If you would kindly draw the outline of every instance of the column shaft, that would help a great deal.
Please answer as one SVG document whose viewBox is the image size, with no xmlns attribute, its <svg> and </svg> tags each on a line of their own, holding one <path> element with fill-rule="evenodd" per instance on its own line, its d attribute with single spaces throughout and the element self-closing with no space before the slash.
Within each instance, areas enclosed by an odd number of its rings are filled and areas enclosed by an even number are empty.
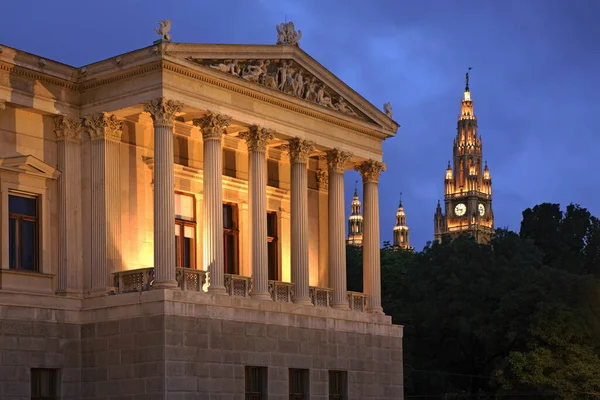
<svg viewBox="0 0 600 400">
<path fill-rule="evenodd" d="M 203 172 L 204 192 L 204 261 L 205 269 L 209 271 L 210 284 L 209 289 L 209 293 L 225 294 L 224 277 L 224 257 L 223 234 L 223 215 L 222 192 L 222 156 L 221 139 L 213 139 L 204 139 L 204 168 Z"/>
</svg>

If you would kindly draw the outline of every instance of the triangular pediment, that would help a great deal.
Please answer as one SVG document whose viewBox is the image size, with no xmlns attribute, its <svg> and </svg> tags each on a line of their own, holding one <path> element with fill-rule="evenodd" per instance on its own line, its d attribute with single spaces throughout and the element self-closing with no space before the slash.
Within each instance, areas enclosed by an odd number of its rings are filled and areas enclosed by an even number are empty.
<svg viewBox="0 0 600 400">
<path fill-rule="evenodd" d="M 19 156 L 0 158 L 0 170 L 5 170 L 32 175 L 49 179 L 57 179 L 60 174 L 58 170 L 32 155 L 19 155 Z"/>
<path fill-rule="evenodd" d="M 291 96 L 300 102 L 324 108 L 342 117 L 377 125 L 379 129 L 390 132 L 390 136 L 394 134 L 399 126 L 391 117 L 370 103 L 297 46 L 276 45 L 278 46 L 260 45 L 249 46 L 243 45 L 200 45 L 179 43 L 169 48 L 168 55 L 180 58 L 227 76 L 274 91 L 275 95 Z"/>
</svg>

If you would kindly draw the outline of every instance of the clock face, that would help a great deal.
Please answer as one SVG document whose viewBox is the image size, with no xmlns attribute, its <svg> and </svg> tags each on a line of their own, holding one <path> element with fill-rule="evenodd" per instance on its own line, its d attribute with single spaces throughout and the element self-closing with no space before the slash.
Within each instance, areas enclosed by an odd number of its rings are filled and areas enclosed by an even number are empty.
<svg viewBox="0 0 600 400">
<path fill-rule="evenodd" d="M 485 212 L 485 207 L 484 205 L 480 203 L 478 206 L 478 209 L 480 216 L 484 216 Z"/>
<path fill-rule="evenodd" d="M 466 207 L 463 203 L 459 203 L 461 204 L 456 205 L 455 210 L 455 214 L 458 216 L 463 216 L 466 212 Z"/>
</svg>

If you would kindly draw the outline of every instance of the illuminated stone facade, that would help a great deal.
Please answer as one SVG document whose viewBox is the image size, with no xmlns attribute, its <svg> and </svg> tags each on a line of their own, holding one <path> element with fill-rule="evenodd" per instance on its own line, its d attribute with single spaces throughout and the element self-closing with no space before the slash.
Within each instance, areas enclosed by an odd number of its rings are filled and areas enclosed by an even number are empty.
<svg viewBox="0 0 600 400">
<path fill-rule="evenodd" d="M 379 250 L 378 177 L 385 167 L 381 160 L 383 140 L 394 136 L 399 125 L 352 90 L 297 46 L 299 35 L 289 23 L 278 26 L 280 45 L 207 45 L 170 42 L 170 21 L 161 21 L 160 39 L 151 46 L 76 68 L 5 46 L 0 51 L 0 318 L 1 330 L 0 398 L 9 400 L 59 394 L 61 399 L 241 399 L 251 392 L 268 393 L 270 399 L 288 399 L 292 390 L 315 399 L 327 399 L 333 389 L 351 399 L 402 399 L 402 330 L 381 309 Z M 365 186 L 364 293 L 346 292 L 344 170 L 360 169 Z"/>
<path fill-rule="evenodd" d="M 481 138 L 478 134 L 477 119 L 473 111 L 473 103 L 469 86 L 469 76 L 467 72 L 466 79 L 466 85 L 457 126 L 457 135 L 454 141 L 453 154 L 453 166 L 449 161 L 444 181 L 445 191 L 443 210 L 439 202 L 434 217 L 434 237 L 435 241 L 441 241 L 445 238 L 452 238 L 462 234 L 471 234 L 478 243 L 488 243 L 493 236 L 494 220 L 492 208 L 492 182 L 488 166 L 482 162 L 482 143 Z"/>
</svg>

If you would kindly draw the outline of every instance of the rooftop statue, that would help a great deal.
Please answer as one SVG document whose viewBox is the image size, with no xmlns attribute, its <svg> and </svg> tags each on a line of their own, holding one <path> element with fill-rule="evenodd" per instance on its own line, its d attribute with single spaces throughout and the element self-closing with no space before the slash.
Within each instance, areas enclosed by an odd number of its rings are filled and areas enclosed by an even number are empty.
<svg viewBox="0 0 600 400">
<path fill-rule="evenodd" d="M 171 36 L 169 32 L 171 28 L 171 21 L 168 19 L 166 19 L 162 21 L 159 21 L 159 24 L 160 28 L 155 28 L 156 33 L 161 36 L 161 40 L 170 42 L 171 40 Z"/>
<path fill-rule="evenodd" d="M 278 34 L 277 39 L 277 45 L 282 44 L 297 45 L 302 35 L 302 31 L 296 31 L 294 25 L 292 21 L 285 23 L 281 23 L 275 26 Z"/>
<path fill-rule="evenodd" d="M 383 109 L 386 115 L 390 118 L 392 118 L 392 107 L 390 102 L 385 102 L 383 106 Z"/>
</svg>

